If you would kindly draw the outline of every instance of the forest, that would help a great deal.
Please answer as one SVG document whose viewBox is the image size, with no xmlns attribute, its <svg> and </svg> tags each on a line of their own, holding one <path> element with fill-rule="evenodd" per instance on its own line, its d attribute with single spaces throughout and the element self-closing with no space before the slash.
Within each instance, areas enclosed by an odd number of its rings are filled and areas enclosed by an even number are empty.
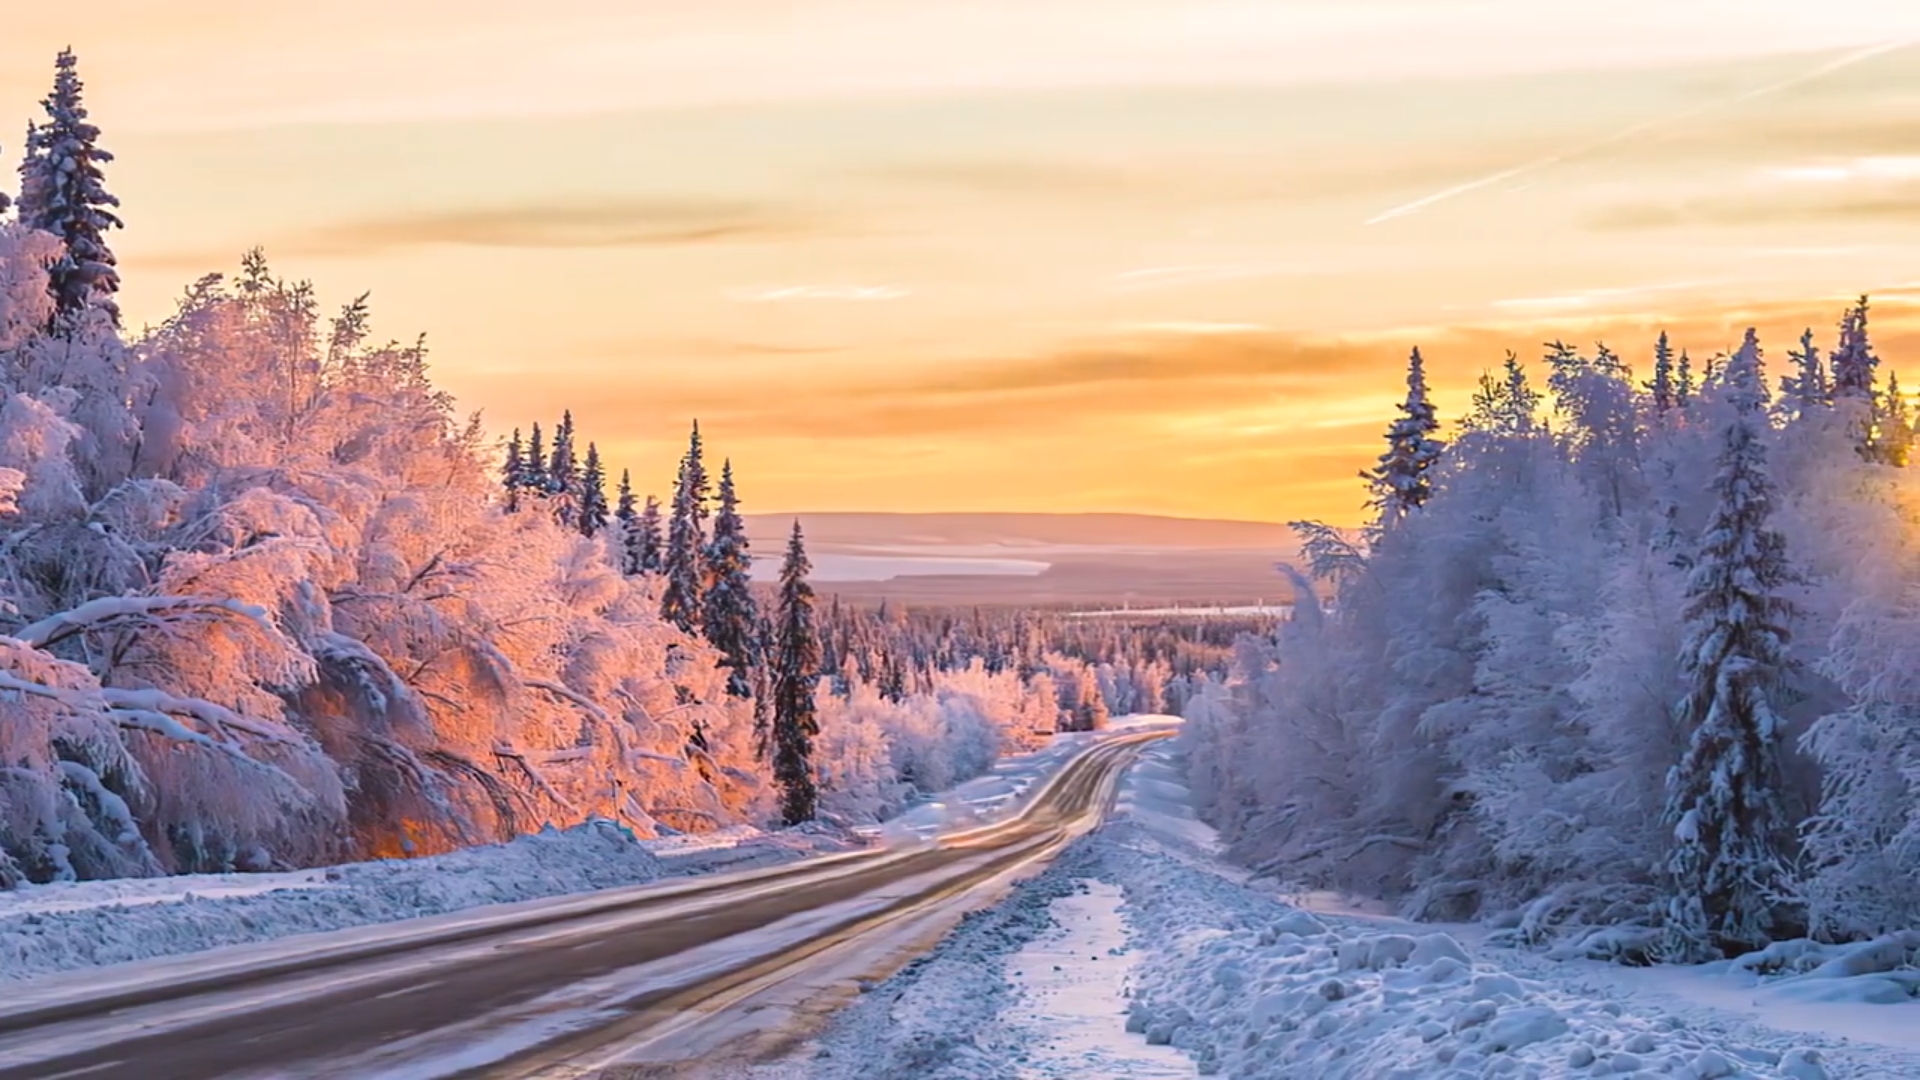
<svg viewBox="0 0 1920 1080">
<path fill-rule="evenodd" d="M 1729 956 L 1802 935 L 1840 942 L 1920 926 L 1920 492 L 1908 463 L 1915 431 L 1896 377 L 1874 353 L 1866 298 L 1846 308 L 1826 349 L 1811 329 L 1774 365 L 1752 330 L 1738 347 L 1700 363 L 1659 337 L 1645 379 L 1603 344 L 1590 354 L 1556 341 L 1535 373 L 1513 356 L 1483 377 L 1471 405 L 1443 442 L 1417 350 L 1409 363 L 1408 394 L 1369 482 L 1375 518 L 1361 534 L 1298 522 L 1308 556 L 1297 587 L 1324 595 L 1272 635 L 1244 640 L 1231 677 L 1202 689 L 1188 709 L 1193 774 L 1207 809 L 1244 862 L 1315 885 L 1398 899 L 1407 915 L 1440 920 L 1487 919 L 1514 938 L 1632 962 Z"/>
<path fill-rule="evenodd" d="M 432 383 L 425 341 L 376 338 L 365 294 L 327 313 L 310 283 L 282 278 L 259 250 L 187 286 L 169 318 L 136 334 L 122 326 L 111 234 L 122 225 L 105 173 L 113 158 L 86 112 L 77 61 L 65 52 L 27 138 L 17 196 L 0 234 L 0 889 L 52 880 L 317 865 L 344 859 L 431 853 L 602 816 L 646 835 L 732 825 L 872 821 L 1066 729 L 1097 727 L 1109 712 L 1160 709 L 1184 682 L 1228 663 L 1225 640 L 1130 626 L 1069 635 L 1042 616 L 852 611 L 813 596 L 799 526 L 783 554 L 780 587 L 755 586 L 731 463 L 713 484 L 697 424 L 666 501 L 639 498 L 625 469 L 609 498 L 610 467 L 571 419 L 501 441 Z"/>
</svg>

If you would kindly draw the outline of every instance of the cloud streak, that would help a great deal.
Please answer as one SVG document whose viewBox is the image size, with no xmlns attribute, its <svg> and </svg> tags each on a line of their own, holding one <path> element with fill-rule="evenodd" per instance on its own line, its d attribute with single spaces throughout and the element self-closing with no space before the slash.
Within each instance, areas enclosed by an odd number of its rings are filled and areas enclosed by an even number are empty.
<svg viewBox="0 0 1920 1080">
<path fill-rule="evenodd" d="M 1439 203 L 1525 175 L 1558 165 L 1704 115 L 1798 87 L 1883 55 L 1915 45 L 1915 39 L 1903 38 L 1855 50 L 1810 70 L 1731 96 L 1714 100 L 1631 126 L 1573 148 L 1458 184 L 1388 209 L 1364 221 L 1364 225 L 1373 226 L 1417 213 Z"/>
<path fill-rule="evenodd" d="M 753 202 L 697 199 L 582 198 L 578 200 L 529 203 L 522 205 L 426 212 L 340 222 L 298 234 L 273 246 L 301 255 L 367 255 L 413 247 L 450 246 L 501 248 L 612 248 L 765 242 L 800 238 L 816 234 L 820 226 L 781 209 Z"/>
</svg>

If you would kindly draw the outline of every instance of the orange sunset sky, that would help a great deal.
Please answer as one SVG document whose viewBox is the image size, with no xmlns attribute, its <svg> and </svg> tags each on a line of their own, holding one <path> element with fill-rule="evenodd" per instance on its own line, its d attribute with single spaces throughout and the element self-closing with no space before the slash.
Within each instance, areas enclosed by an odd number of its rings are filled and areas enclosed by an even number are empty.
<svg viewBox="0 0 1920 1080">
<path fill-rule="evenodd" d="M 1873 292 L 1882 357 L 1920 379 L 1920 43 L 1920 4 L 1907 0 L 580 0 L 341 0 L 322 6 L 216 0 L 99 0 L 73 16 L 57 5 L 25 5 L 0 32 L 0 162 L 9 172 L 61 45 L 77 49 L 129 228 L 117 235 L 130 325 L 162 319 L 185 284 L 260 243 L 283 275 L 312 278 L 331 304 L 371 288 L 380 331 L 429 334 L 438 379 L 500 432 L 573 409 L 580 429 L 646 490 L 664 490 L 692 415 L 740 472 L 749 510 L 1120 510 L 1259 519 L 1360 517 L 1358 482 L 1398 396 L 1406 345 L 1423 344 L 1443 410 L 1457 412 L 1480 368 L 1555 336 L 1608 342 L 1637 362 L 1660 324 L 1702 356 L 1757 321 L 1776 360 L 1806 323 L 1828 341 L 1847 294 Z"/>
</svg>

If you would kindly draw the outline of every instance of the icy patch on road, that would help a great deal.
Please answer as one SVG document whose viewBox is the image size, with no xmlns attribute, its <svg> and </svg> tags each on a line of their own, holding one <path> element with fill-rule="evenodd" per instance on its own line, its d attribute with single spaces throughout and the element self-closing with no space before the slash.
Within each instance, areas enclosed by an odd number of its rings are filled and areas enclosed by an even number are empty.
<svg viewBox="0 0 1920 1080">
<path fill-rule="evenodd" d="M 1123 1034 L 1123 1022 L 1128 1010 L 1127 980 L 1134 966 L 1126 928 L 1121 917 L 1122 890 L 1104 881 L 1085 882 L 1086 891 L 1054 900 L 1048 909 L 1055 931 L 1022 947 L 1006 964 L 1020 1000 L 1019 1023 L 1030 1031 L 1028 1057 L 1020 1065 L 1020 1080 L 1059 1080 L 1070 1077 L 1124 1077 L 1134 1080 L 1182 1080 L 1194 1076 L 1194 1065 L 1180 1052 Z"/>
</svg>

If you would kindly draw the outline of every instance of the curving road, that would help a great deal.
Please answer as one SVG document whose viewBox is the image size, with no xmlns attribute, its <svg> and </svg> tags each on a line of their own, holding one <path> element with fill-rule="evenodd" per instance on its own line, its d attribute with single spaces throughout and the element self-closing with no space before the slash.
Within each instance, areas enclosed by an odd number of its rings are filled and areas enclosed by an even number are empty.
<svg viewBox="0 0 1920 1080">
<path fill-rule="evenodd" d="M 648 1052 L 700 1056 L 741 1038 L 738 1015 L 776 999 L 782 984 L 819 987 L 926 944 L 931 927 L 980 895 L 1043 863 L 1100 820 L 1118 776 L 1142 744 L 1167 733 L 1147 732 L 1099 743 L 1071 761 L 1013 819 L 911 848 L 862 852 L 739 874 L 600 894 L 505 917 L 455 919 L 409 933 L 401 923 L 389 934 L 318 935 L 311 945 L 221 967 L 175 962 L 178 977 L 112 986 L 95 981 L 83 991 L 0 1008 L 0 1080 L 210 1080 L 214 1078 L 587 1077 Z"/>
</svg>

